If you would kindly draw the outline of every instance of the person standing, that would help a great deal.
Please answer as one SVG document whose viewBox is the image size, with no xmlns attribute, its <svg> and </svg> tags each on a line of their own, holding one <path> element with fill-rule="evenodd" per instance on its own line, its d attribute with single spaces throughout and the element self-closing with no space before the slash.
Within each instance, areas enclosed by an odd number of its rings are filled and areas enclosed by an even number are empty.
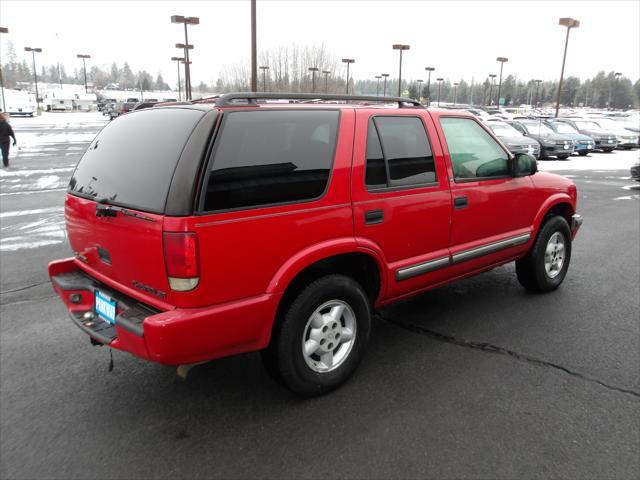
<svg viewBox="0 0 640 480">
<path fill-rule="evenodd" d="M 0 145 L 2 152 L 2 159 L 4 167 L 9 167 L 9 161 L 10 138 L 13 138 L 13 145 L 16 146 L 16 140 L 14 132 L 11 126 L 8 121 L 8 117 L 5 113 L 0 113 Z"/>
</svg>

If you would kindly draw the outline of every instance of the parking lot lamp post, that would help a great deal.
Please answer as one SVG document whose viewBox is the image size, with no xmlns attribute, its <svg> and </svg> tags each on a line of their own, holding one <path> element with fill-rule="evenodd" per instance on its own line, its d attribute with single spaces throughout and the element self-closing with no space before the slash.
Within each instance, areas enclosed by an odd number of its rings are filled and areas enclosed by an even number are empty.
<svg viewBox="0 0 640 480">
<path fill-rule="evenodd" d="M 377 81 L 376 86 L 376 96 L 379 96 L 379 84 L 381 78 L 383 78 L 379 75 L 378 75 L 374 77 Z"/>
<path fill-rule="evenodd" d="M 443 78 L 439 78 L 435 79 L 438 81 L 438 90 L 437 103 L 439 107 L 440 105 L 440 101 L 441 87 L 443 80 Z"/>
<path fill-rule="evenodd" d="M 263 88 L 263 92 L 266 92 L 266 71 L 271 67 L 267 66 L 260 66 L 259 69 L 262 70 Z"/>
<path fill-rule="evenodd" d="M 493 97 L 492 95 L 493 89 L 495 85 L 495 80 L 497 76 L 496 74 L 489 74 L 490 79 L 490 88 L 489 105 L 492 106 L 493 106 Z"/>
<path fill-rule="evenodd" d="M 2 111 L 6 110 L 5 104 L 4 85 L 2 74 L 2 62 L 0 58 L 0 88 L 2 95 Z M 8 33 L 9 31 L 7 27 L 0 27 L 0 33 Z"/>
<path fill-rule="evenodd" d="M 25 47 L 24 50 L 32 53 L 34 76 L 36 95 L 36 100 L 37 110 L 40 111 L 39 98 L 37 78 L 37 75 L 35 59 L 35 54 L 36 52 L 41 53 L 43 49 L 39 48 Z"/>
<path fill-rule="evenodd" d="M 395 50 L 399 50 L 400 53 L 399 58 L 399 67 L 398 90 L 398 97 L 402 96 L 401 95 L 402 85 L 402 52 L 405 50 L 411 49 L 409 45 L 399 44 L 395 44 L 391 47 Z"/>
<path fill-rule="evenodd" d="M 319 71 L 319 68 L 315 67 L 309 67 L 308 70 L 312 72 L 312 93 L 315 93 L 316 89 L 316 85 L 315 78 L 316 72 Z"/>
<path fill-rule="evenodd" d="M 390 74 L 386 73 L 382 73 L 381 75 L 384 79 L 383 84 L 383 97 L 386 96 L 387 80 Z"/>
<path fill-rule="evenodd" d="M 500 96 L 502 80 L 503 66 L 504 63 L 508 61 L 508 58 L 504 57 L 497 57 L 496 61 L 500 62 L 500 73 L 498 86 L 497 105 L 498 109 L 500 109 Z"/>
<path fill-rule="evenodd" d="M 199 17 L 186 17 L 178 15 L 171 16 L 171 23 L 184 24 L 185 42 L 184 42 L 185 74 L 185 100 L 191 100 L 191 81 L 190 72 L 189 49 L 193 49 L 193 45 L 189 46 L 187 25 L 199 25 Z"/>
<path fill-rule="evenodd" d="M 612 106 L 611 108 L 615 109 L 616 107 L 616 94 L 617 94 L 619 78 L 622 74 L 621 72 L 616 72 L 614 75 L 615 79 L 614 84 L 613 99 Z"/>
<path fill-rule="evenodd" d="M 537 107 L 538 105 L 538 95 L 540 83 L 543 81 L 541 79 L 537 79 L 535 80 L 534 80 L 536 84 L 535 98 L 534 107 Z"/>
<path fill-rule="evenodd" d="M 456 83 L 452 84 L 454 85 L 454 106 L 456 105 L 457 101 L 457 86 L 460 84 L 456 82 Z"/>
<path fill-rule="evenodd" d="M 435 68 L 433 67 L 425 67 L 425 70 L 428 71 L 427 93 L 427 106 L 431 105 L 430 104 L 430 82 L 431 72 L 435 70 Z"/>
<path fill-rule="evenodd" d="M 349 93 L 349 78 L 350 68 L 350 64 L 355 63 L 355 60 L 350 58 L 344 58 L 343 57 L 342 62 L 347 64 L 347 72 L 346 91 L 347 96 Z"/>
<path fill-rule="evenodd" d="M 417 89 L 418 93 L 417 96 L 418 96 L 417 100 L 420 101 L 421 95 L 421 85 L 423 82 L 423 80 L 422 79 L 418 79 L 417 81 L 416 79 L 417 85 Z"/>
<path fill-rule="evenodd" d="M 571 28 L 578 28 L 580 24 L 580 21 L 570 18 L 559 18 L 559 25 L 565 26 L 567 28 L 563 59 L 561 71 L 556 98 L 556 104 L 555 117 L 557 118 L 559 113 L 560 97 L 562 86 L 565 65 L 566 57 L 569 35 Z"/>
<path fill-rule="evenodd" d="M 177 48 L 183 50 L 184 54 L 183 59 L 181 63 L 185 66 L 185 83 L 184 90 L 185 94 L 184 96 L 186 101 L 189 101 L 191 98 L 191 87 L 188 78 L 190 78 L 190 70 L 189 65 L 193 62 L 187 61 L 188 56 L 187 55 L 188 50 L 195 48 L 192 44 L 188 44 L 176 43 L 175 46 Z"/>
<path fill-rule="evenodd" d="M 327 94 L 328 90 L 328 76 L 331 72 L 327 70 L 323 70 L 322 73 L 325 77 L 325 84 L 324 93 Z"/>
<path fill-rule="evenodd" d="M 180 62 L 184 61 L 184 57 L 171 57 L 171 61 L 176 61 L 177 68 L 178 82 L 178 92 L 179 96 L 178 101 L 182 101 L 181 94 L 181 89 L 180 68 Z"/>
<path fill-rule="evenodd" d="M 85 86 L 85 93 L 88 93 L 87 88 L 87 80 L 86 63 L 86 59 L 92 57 L 89 55 L 81 54 L 77 54 L 77 58 L 81 58 L 83 61 L 84 82 Z"/>
</svg>

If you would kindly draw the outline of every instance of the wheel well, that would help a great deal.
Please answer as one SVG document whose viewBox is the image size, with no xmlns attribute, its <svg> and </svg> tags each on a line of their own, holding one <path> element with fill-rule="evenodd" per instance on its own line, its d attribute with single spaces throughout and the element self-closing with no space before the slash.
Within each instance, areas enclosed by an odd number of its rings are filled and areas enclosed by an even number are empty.
<svg viewBox="0 0 640 480">
<path fill-rule="evenodd" d="M 363 253 L 348 253 L 325 258 L 307 267 L 296 275 L 287 287 L 278 307 L 276 322 L 304 288 L 320 277 L 331 274 L 342 274 L 352 278 L 364 288 L 372 306 L 380 293 L 380 273 L 376 262 L 370 255 Z"/>
<path fill-rule="evenodd" d="M 573 209 L 569 203 L 560 203 L 555 205 L 549 209 L 545 216 L 545 222 L 549 217 L 556 216 L 562 216 L 571 225 L 571 218 L 573 214 Z"/>
</svg>

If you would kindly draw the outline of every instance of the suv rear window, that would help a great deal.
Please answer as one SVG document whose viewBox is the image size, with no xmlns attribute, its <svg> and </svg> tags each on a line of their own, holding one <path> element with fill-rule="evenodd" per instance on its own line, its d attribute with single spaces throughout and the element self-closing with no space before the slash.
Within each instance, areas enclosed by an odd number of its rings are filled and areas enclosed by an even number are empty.
<svg viewBox="0 0 640 480">
<path fill-rule="evenodd" d="M 156 110 L 145 110 L 122 116 L 108 125 L 97 135 L 80 161 L 70 181 L 68 192 L 81 196 L 136 209 L 163 214 L 170 183 L 180 154 L 190 134 L 204 113 L 197 110 L 168 108 Z"/>
<path fill-rule="evenodd" d="M 239 111 L 224 114 L 222 129 L 215 151 L 204 198 L 204 211 L 216 211 L 261 206 L 309 200 L 320 197 L 325 191 L 329 177 L 336 143 L 339 114 L 337 110 L 284 110 L 280 111 Z"/>
</svg>

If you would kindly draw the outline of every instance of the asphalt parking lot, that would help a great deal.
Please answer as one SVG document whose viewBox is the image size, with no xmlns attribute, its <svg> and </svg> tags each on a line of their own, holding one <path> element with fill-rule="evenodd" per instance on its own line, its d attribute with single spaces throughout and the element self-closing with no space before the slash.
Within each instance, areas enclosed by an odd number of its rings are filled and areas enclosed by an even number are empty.
<svg viewBox="0 0 640 480">
<path fill-rule="evenodd" d="M 361 367 L 344 387 L 319 399 L 300 400 L 268 378 L 256 353 L 219 360 L 194 368 L 186 384 L 175 382 L 172 368 L 144 362 L 116 350 L 113 371 L 108 372 L 109 350 L 91 346 L 87 337 L 71 323 L 47 281 L 46 263 L 71 254 L 65 238 L 62 206 L 68 177 L 87 144 L 104 122 L 99 115 L 70 114 L 67 122 L 23 119 L 13 124 L 22 149 L 13 157 L 10 170 L 0 171 L 0 478 L 338 478 L 636 478 L 640 477 L 640 184 L 629 179 L 628 167 L 639 158 L 638 150 L 576 158 L 568 162 L 543 161 L 540 167 L 572 177 L 579 189 L 579 211 L 586 219 L 574 245 L 569 274 L 560 289 L 544 296 L 527 293 L 517 284 L 513 264 L 426 294 L 378 313 L 374 322 L 370 346 Z"/>
</svg>

